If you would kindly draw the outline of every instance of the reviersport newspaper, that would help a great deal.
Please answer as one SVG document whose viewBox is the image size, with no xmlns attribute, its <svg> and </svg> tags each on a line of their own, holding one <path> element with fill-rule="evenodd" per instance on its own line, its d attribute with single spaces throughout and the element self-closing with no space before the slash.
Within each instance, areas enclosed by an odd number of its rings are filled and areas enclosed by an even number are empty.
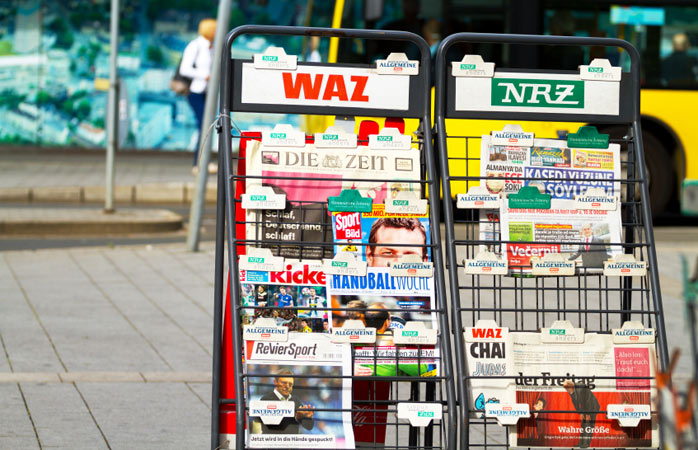
<svg viewBox="0 0 698 450">
<path fill-rule="evenodd" d="M 247 341 L 245 362 L 247 398 L 249 407 L 247 434 L 248 445 L 252 448 L 334 448 L 355 449 L 351 415 L 352 396 L 351 379 L 341 377 L 351 375 L 351 354 L 349 344 L 331 344 L 329 334 L 289 333 L 288 342 Z M 279 424 L 264 423 L 263 416 L 275 417 L 282 416 Z"/>
<path fill-rule="evenodd" d="M 395 198 L 399 192 L 420 192 L 420 183 L 388 180 L 419 180 L 420 152 L 416 149 L 404 151 L 370 149 L 366 146 L 360 146 L 354 149 L 316 149 L 312 143 L 301 147 L 289 147 L 269 146 L 257 141 L 248 142 L 246 164 L 246 190 L 262 183 L 273 188 L 276 193 L 286 195 L 286 210 L 275 210 L 247 211 L 247 238 L 296 242 L 332 242 L 331 226 L 326 204 L 328 196 L 338 196 L 343 189 L 358 189 L 362 196 L 371 197 L 375 203 L 384 203 L 386 198 Z M 303 246 L 303 259 L 332 258 L 332 247 L 313 247 Z M 299 258 L 299 246 L 290 244 L 281 246 L 269 244 L 273 252 L 279 256 Z"/>
<path fill-rule="evenodd" d="M 589 149 L 569 148 L 565 140 L 535 139 L 531 147 L 493 145 L 490 135 L 483 135 L 481 142 L 481 176 L 497 178 L 481 181 L 489 193 L 506 195 L 519 192 L 523 186 L 536 186 L 541 192 L 551 195 L 552 200 L 574 200 L 575 196 L 583 195 L 590 187 L 603 189 L 607 195 L 620 196 L 621 182 L 607 180 L 619 180 L 621 172 L 620 155 L 620 145 L 611 143 L 607 149 Z M 490 245 L 486 244 L 481 245 L 481 249 L 501 253 L 504 249 L 497 243 L 503 238 L 500 223 L 501 209 L 482 209 L 480 213 L 480 240 L 494 242 Z M 604 220 L 609 221 L 609 228 L 620 230 L 621 219 L 619 206 L 615 211 L 607 212 Z M 522 178 L 542 178 L 539 180 L 526 180 Z"/>
<path fill-rule="evenodd" d="M 631 411 L 635 405 L 651 405 L 656 393 L 654 382 L 656 359 L 653 344 L 614 344 L 610 334 L 585 333 L 583 343 L 542 342 L 541 333 L 508 332 L 506 328 L 472 328 L 466 329 L 466 350 L 469 380 L 473 402 L 469 407 L 484 411 L 486 403 L 528 404 L 531 417 L 519 419 L 517 425 L 509 428 L 511 445 L 531 447 L 597 447 L 601 448 L 640 447 L 656 447 L 658 440 L 655 420 L 641 420 L 637 427 L 621 427 L 616 420 L 607 420 L 606 413 L 608 404 L 626 405 Z M 482 417 L 482 411 L 475 416 Z"/>
</svg>

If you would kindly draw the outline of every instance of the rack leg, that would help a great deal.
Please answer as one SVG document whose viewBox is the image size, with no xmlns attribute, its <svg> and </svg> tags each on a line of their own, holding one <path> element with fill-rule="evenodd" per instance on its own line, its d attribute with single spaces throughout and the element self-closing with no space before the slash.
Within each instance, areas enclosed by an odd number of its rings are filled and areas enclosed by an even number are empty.
<svg viewBox="0 0 698 450">
<path fill-rule="evenodd" d="M 220 425 L 220 387 L 222 316 L 222 305 L 224 270 L 224 254 L 225 218 L 224 185 L 223 169 L 218 171 L 218 194 L 216 216 L 216 238 L 215 261 L 214 300 L 213 352 L 212 377 L 212 404 L 211 441 L 211 450 L 215 450 L 219 447 Z M 218 166 L 222 168 L 222 157 L 224 152 L 220 151 Z"/>
<path fill-rule="evenodd" d="M 693 365 L 694 374 L 693 372 L 695 386 L 698 388 L 698 348 L 696 325 L 696 315 L 695 303 L 692 302 L 688 304 L 687 312 L 689 315 L 689 325 L 691 337 L 691 346 L 692 354 L 691 356 L 694 362 Z M 694 409 L 692 425 L 693 429 L 693 438 L 698 441 L 698 415 Z M 687 397 L 687 401 L 691 402 L 691 399 Z M 689 394 L 690 396 L 690 389 Z"/>
</svg>

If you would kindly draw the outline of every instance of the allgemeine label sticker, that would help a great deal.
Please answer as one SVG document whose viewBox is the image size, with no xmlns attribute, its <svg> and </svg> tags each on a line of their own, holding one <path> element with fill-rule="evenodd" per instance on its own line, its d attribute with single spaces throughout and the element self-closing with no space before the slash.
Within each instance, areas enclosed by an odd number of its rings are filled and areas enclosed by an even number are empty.
<svg viewBox="0 0 698 450">
<path fill-rule="evenodd" d="M 285 417 L 295 417 L 295 403 L 292 401 L 275 401 L 253 400 L 249 402 L 249 416 L 254 417 L 259 417 L 262 422 L 266 425 L 279 425 Z"/>
<path fill-rule="evenodd" d="M 500 425 L 516 425 L 519 419 L 530 417 L 530 409 L 528 403 L 485 403 L 485 417 L 489 417 L 496 418 Z"/>
<path fill-rule="evenodd" d="M 337 327 L 333 328 L 332 333 L 331 342 L 336 343 L 369 343 L 371 344 L 376 342 L 376 327 L 366 327 L 361 320 L 346 320 L 342 327 Z"/>
<path fill-rule="evenodd" d="M 470 188 L 466 194 L 459 193 L 456 197 L 456 207 L 459 209 L 495 209 L 499 208 L 501 198 L 500 194 L 492 194 L 483 186 L 475 186 Z"/>
<path fill-rule="evenodd" d="M 259 318 L 251 325 L 243 325 L 243 339 L 247 341 L 285 342 L 288 340 L 288 328 L 283 326 L 278 326 L 276 322 L 273 318 Z"/>
<path fill-rule="evenodd" d="M 506 275 L 508 272 L 508 264 L 505 259 L 497 257 L 497 255 L 491 252 L 481 251 L 474 259 L 466 260 L 464 262 L 464 270 L 466 274 L 473 275 Z"/>
</svg>

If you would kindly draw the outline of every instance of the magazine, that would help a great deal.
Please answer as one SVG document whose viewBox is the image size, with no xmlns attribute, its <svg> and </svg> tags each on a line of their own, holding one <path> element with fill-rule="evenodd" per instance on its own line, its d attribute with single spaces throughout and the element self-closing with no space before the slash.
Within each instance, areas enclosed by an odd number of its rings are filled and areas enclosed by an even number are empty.
<svg viewBox="0 0 698 450">
<path fill-rule="evenodd" d="M 358 260 L 367 261 L 369 266 L 376 267 L 386 267 L 391 263 L 397 262 L 400 257 L 410 254 L 417 254 L 425 263 L 431 259 L 430 238 L 430 228 L 428 212 L 424 214 L 406 214 L 386 213 L 384 203 L 374 203 L 371 212 L 338 212 L 332 213 L 332 227 L 336 253 L 347 251 L 355 255 Z M 402 245 L 414 243 L 414 247 L 403 247 Z M 391 247 L 390 243 L 396 243 L 401 245 Z M 375 243 L 387 245 L 376 246 Z"/>
<path fill-rule="evenodd" d="M 436 315 L 434 304 L 434 282 L 432 277 L 391 277 L 387 267 L 368 267 L 366 276 L 327 275 L 327 286 L 332 308 L 349 308 L 357 311 L 334 311 L 332 318 L 334 327 L 341 327 L 346 319 L 362 320 L 367 327 L 376 327 L 377 335 L 376 345 L 356 345 L 354 371 L 355 375 L 365 375 L 394 376 L 399 375 L 432 376 L 439 374 L 439 350 L 432 345 L 403 345 L 397 351 L 393 339 L 393 334 L 402 330 L 407 322 L 414 321 L 422 322 L 427 329 L 437 329 Z"/>
<path fill-rule="evenodd" d="M 365 146 L 360 146 L 354 149 L 316 149 L 314 145 L 308 144 L 303 147 L 282 147 L 265 145 L 256 140 L 248 144 L 246 163 L 246 189 L 262 184 L 272 187 L 276 193 L 286 195 L 286 208 L 282 210 L 247 210 L 247 239 L 328 243 L 332 242 L 331 226 L 326 204 L 328 196 L 338 196 L 343 189 L 357 189 L 363 197 L 371 197 L 375 203 L 383 203 L 386 198 L 395 198 L 399 192 L 420 192 L 420 183 L 388 180 L 418 180 L 420 171 L 420 151 L 415 149 L 405 151 L 385 150 L 372 150 Z M 332 246 L 302 246 L 303 255 L 300 255 L 300 246 L 296 244 L 263 244 L 279 256 L 306 259 L 332 258 Z M 355 181 L 362 179 L 369 181 Z"/>
<path fill-rule="evenodd" d="M 621 185 L 620 181 L 606 181 L 620 179 L 620 145 L 611 143 L 607 149 L 586 149 L 568 148 L 566 140 L 534 139 L 533 146 L 528 147 L 493 145 L 491 135 L 483 135 L 481 142 L 481 161 L 480 170 L 481 176 L 498 177 L 482 181 L 489 193 L 506 195 L 518 192 L 523 186 L 536 186 L 541 192 L 551 195 L 552 199 L 563 199 L 572 200 L 577 196 L 584 194 L 589 187 L 602 188 L 607 195 L 616 196 L 620 194 Z M 480 214 L 480 240 L 499 242 L 501 236 L 499 224 L 500 209 L 481 209 Z M 609 220 L 621 223 L 620 207 L 608 215 Z M 481 246 L 481 250 L 485 250 L 500 253 L 503 249 L 495 244 Z M 546 178 L 543 180 L 524 180 L 524 178 Z"/>
<path fill-rule="evenodd" d="M 332 448 L 351 449 L 355 448 L 351 414 L 352 395 L 351 379 L 341 377 L 351 375 L 351 357 L 349 344 L 332 344 L 328 334 L 312 334 L 290 333 L 288 342 L 247 341 L 245 369 L 247 374 L 246 385 L 249 410 L 247 434 L 248 445 L 252 448 Z M 270 419 L 277 415 L 276 421 Z"/>
<path fill-rule="evenodd" d="M 650 405 L 655 395 L 654 374 L 656 359 L 653 344 L 614 344 L 610 334 L 583 333 L 581 343 L 543 342 L 540 333 L 508 332 L 506 328 L 466 328 L 466 352 L 472 403 L 470 407 L 479 410 L 474 416 L 482 418 L 487 403 L 527 404 L 531 413 L 529 418 L 522 418 L 509 429 L 511 446 L 551 447 L 648 447 L 657 445 L 656 423 L 643 419 L 637 427 L 621 427 L 616 420 L 606 418 L 607 405 Z"/>
<path fill-rule="evenodd" d="M 506 198 L 502 202 L 500 219 L 503 248 L 510 269 L 514 273 L 521 271 L 530 273 L 532 257 L 542 258 L 549 253 L 563 253 L 567 261 L 575 261 L 577 265 L 586 269 L 602 269 L 604 261 L 622 253 L 621 226 L 619 211 L 593 210 L 577 210 L 573 200 L 559 199 L 552 199 L 550 209 L 524 209 L 508 208 Z"/>
<path fill-rule="evenodd" d="M 274 318 L 277 326 L 285 326 L 290 331 L 329 333 L 332 321 L 331 312 L 327 310 L 328 304 L 325 284 L 326 278 L 321 266 L 298 262 L 294 263 L 287 261 L 285 270 L 278 272 L 252 271 L 240 270 L 241 295 L 244 305 L 242 321 L 245 325 L 253 323 L 257 318 Z M 287 308 L 304 308 L 302 309 L 285 309 Z"/>
</svg>

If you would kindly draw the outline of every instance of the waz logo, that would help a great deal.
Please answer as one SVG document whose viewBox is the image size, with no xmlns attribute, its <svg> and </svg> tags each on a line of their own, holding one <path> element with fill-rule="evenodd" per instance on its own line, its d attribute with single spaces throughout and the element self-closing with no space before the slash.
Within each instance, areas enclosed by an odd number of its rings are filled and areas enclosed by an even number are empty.
<svg viewBox="0 0 698 450">
<path fill-rule="evenodd" d="M 584 82 L 579 80 L 564 81 L 560 80 L 523 79 L 492 78 L 491 103 L 494 106 L 554 107 L 561 108 L 584 108 Z"/>
</svg>

